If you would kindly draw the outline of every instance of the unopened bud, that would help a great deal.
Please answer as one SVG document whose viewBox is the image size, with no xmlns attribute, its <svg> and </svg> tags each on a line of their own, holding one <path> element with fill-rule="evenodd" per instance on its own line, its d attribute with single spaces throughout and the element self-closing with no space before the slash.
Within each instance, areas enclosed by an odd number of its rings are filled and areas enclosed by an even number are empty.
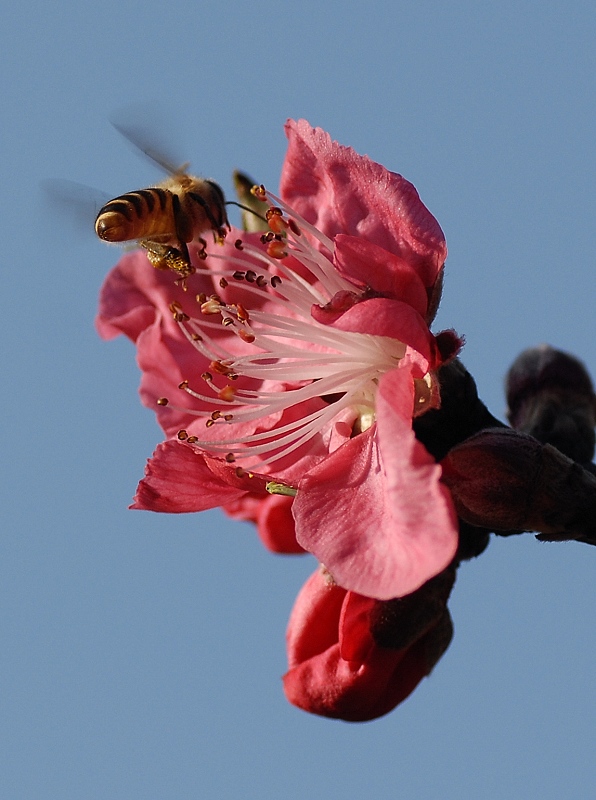
<svg viewBox="0 0 596 800">
<path fill-rule="evenodd" d="M 450 490 L 458 514 L 465 522 L 492 530 L 508 531 L 512 530 L 537 531 L 543 535 L 539 538 L 556 540 L 577 539 L 596 542 L 596 477 L 550 445 L 543 445 L 531 436 L 505 428 L 484 430 L 453 448 L 442 462 L 443 480 Z"/>
<path fill-rule="evenodd" d="M 584 464 L 591 462 L 594 456 L 596 415 L 596 397 L 591 379 L 583 364 L 575 357 L 546 345 L 542 345 L 522 352 L 511 366 L 506 378 L 506 388 L 508 407 L 508 417 L 512 426 L 518 430 L 530 434 L 543 443 L 552 445 L 574 460 Z"/>
<path fill-rule="evenodd" d="M 371 633 L 377 645 L 387 648 L 404 650 L 438 626 L 443 634 L 450 633 L 442 639 L 440 653 L 433 648 L 432 663 L 428 663 L 429 671 L 446 649 L 451 639 L 452 629 L 449 613 L 447 609 L 447 601 L 455 581 L 456 567 L 452 565 L 414 592 L 403 597 L 387 601 L 376 601 L 371 614 Z"/>
</svg>

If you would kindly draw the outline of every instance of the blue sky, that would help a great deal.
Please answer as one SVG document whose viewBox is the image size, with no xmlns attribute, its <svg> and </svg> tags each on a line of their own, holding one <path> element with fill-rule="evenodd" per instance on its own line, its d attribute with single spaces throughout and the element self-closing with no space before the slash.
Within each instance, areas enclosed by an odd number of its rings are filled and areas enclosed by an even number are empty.
<svg viewBox="0 0 596 800">
<path fill-rule="evenodd" d="M 239 166 L 274 188 L 285 151 L 284 120 L 301 116 L 412 181 L 446 233 L 449 249 L 446 285 L 437 327 L 454 327 L 467 338 L 463 357 L 492 413 L 504 418 L 503 373 L 521 349 L 544 341 L 574 353 L 596 374 L 594 303 L 596 12 L 589 2 L 415 3 L 197 3 L 105 2 L 91 7 L 67 0 L 54 7 L 27 1 L 6 11 L 0 33 L 0 84 L 4 108 L 0 154 L 3 239 L 2 416 L 0 606 L 0 795 L 9 798 L 123 798 L 301 799 L 307 797 L 427 800 L 590 797 L 596 777 L 592 742 L 596 715 L 593 550 L 583 544 L 541 545 L 530 536 L 493 542 L 482 558 L 461 568 L 451 603 L 456 638 L 433 674 L 391 715 L 367 725 L 351 725 L 308 716 L 285 703 L 279 678 L 285 670 L 284 629 L 295 595 L 314 565 L 308 558 L 280 558 L 264 551 L 250 526 L 231 522 L 218 512 L 174 517 L 127 511 L 137 480 L 160 435 L 152 415 L 139 405 L 133 348 L 125 341 L 102 343 L 92 328 L 98 290 L 118 251 L 75 231 L 37 189 L 41 179 L 75 180 L 113 195 L 153 183 L 157 175 L 129 149 L 107 121 L 116 109 L 138 103 L 183 159 L 231 192 L 230 171 Z"/>
</svg>

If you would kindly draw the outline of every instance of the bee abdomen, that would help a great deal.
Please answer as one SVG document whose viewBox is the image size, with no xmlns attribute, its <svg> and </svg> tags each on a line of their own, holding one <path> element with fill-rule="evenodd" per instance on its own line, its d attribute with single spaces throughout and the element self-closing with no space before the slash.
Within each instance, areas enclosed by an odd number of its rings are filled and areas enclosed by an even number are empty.
<svg viewBox="0 0 596 800">
<path fill-rule="evenodd" d="M 172 204 L 173 196 L 170 191 L 158 187 L 126 193 L 110 201 L 100 210 L 95 222 L 95 230 L 100 239 L 111 242 L 124 242 L 137 239 L 150 239 L 155 236 L 174 235 L 176 227 Z"/>
</svg>

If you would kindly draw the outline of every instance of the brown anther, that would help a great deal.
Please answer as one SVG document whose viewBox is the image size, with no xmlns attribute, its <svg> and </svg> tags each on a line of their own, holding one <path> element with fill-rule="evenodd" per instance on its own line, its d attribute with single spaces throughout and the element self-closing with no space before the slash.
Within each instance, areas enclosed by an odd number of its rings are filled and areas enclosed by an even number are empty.
<svg viewBox="0 0 596 800">
<path fill-rule="evenodd" d="M 265 214 L 266 220 L 269 221 L 274 216 L 282 216 L 283 214 L 282 210 L 278 207 L 270 206 Z"/>
<path fill-rule="evenodd" d="M 207 298 L 206 294 L 202 293 L 198 293 L 200 294 L 197 294 L 195 300 L 196 298 L 197 303 L 202 304 L 206 302 Z"/>
<path fill-rule="evenodd" d="M 185 441 L 188 437 L 188 433 L 186 430 L 182 429 L 180 430 L 179 430 L 177 434 L 177 438 L 181 441 Z"/>
<path fill-rule="evenodd" d="M 245 275 L 245 273 L 241 271 L 234 271 L 233 276 L 234 280 L 240 281 L 244 279 Z"/>
<path fill-rule="evenodd" d="M 203 372 L 201 376 L 202 379 L 208 382 L 212 382 L 213 378 L 213 377 L 210 373 L 206 372 Z"/>
<path fill-rule="evenodd" d="M 234 419 L 233 414 L 226 414 L 228 415 L 224 415 L 223 419 L 227 422 L 230 422 Z"/>
<path fill-rule="evenodd" d="M 285 258 L 288 254 L 284 243 L 277 240 L 270 242 L 267 248 L 267 254 L 272 258 L 280 260 Z"/>
<path fill-rule="evenodd" d="M 301 236 L 302 234 L 301 230 L 295 221 L 291 217 L 288 221 L 288 225 L 291 231 L 297 236 Z"/>
<path fill-rule="evenodd" d="M 241 478 L 245 476 L 245 472 L 243 468 L 241 467 L 236 467 L 235 472 L 236 476 L 239 478 Z"/>
<path fill-rule="evenodd" d="M 188 380 L 183 380 L 183 381 L 179 383 L 178 388 L 182 390 L 186 390 L 188 388 L 189 384 Z"/>
<path fill-rule="evenodd" d="M 252 270 L 248 270 L 245 275 L 245 278 L 247 282 L 251 283 L 255 282 L 256 278 L 256 274 L 257 273 Z"/>
<path fill-rule="evenodd" d="M 196 342 L 202 341 L 203 340 L 201 336 L 198 333 L 194 332 L 191 335 L 191 339 Z"/>
<path fill-rule="evenodd" d="M 235 307 L 236 307 L 236 312 L 238 320 L 243 323 L 248 322 L 250 318 L 248 311 L 244 307 L 244 306 L 238 303 Z"/>
<path fill-rule="evenodd" d="M 168 398 L 164 397 L 161 397 L 157 399 L 157 405 L 160 406 L 167 406 L 169 401 L 168 402 Z"/>
<path fill-rule="evenodd" d="M 236 390 L 231 385 L 227 385 L 217 393 L 217 397 L 221 400 L 228 402 L 233 402 L 236 394 Z"/>
<path fill-rule="evenodd" d="M 180 322 L 188 321 L 191 318 L 186 314 L 184 312 L 181 305 L 176 300 L 169 304 L 169 309 L 171 312 L 175 321 Z"/>
<path fill-rule="evenodd" d="M 221 277 L 219 281 L 219 284 L 222 289 L 225 289 L 228 285 L 228 281 L 224 278 L 226 277 Z"/>
<path fill-rule="evenodd" d="M 260 238 L 261 243 L 263 244 L 267 244 L 275 238 L 275 234 L 271 231 L 268 232 L 263 234 Z"/>
<path fill-rule="evenodd" d="M 225 457 L 226 462 L 231 463 L 233 463 L 235 460 L 235 456 L 234 454 L 230 452 L 231 453 L 227 453 Z"/>
<path fill-rule="evenodd" d="M 255 340 L 255 335 L 246 331 L 245 329 L 240 329 L 238 332 L 239 337 L 244 341 L 247 343 L 253 343 Z"/>
<path fill-rule="evenodd" d="M 217 410 L 211 413 L 211 419 L 214 421 L 218 420 L 222 415 L 221 411 Z"/>
<path fill-rule="evenodd" d="M 208 255 L 206 250 L 200 250 L 198 254 L 198 258 L 203 261 L 207 259 L 207 255 Z"/>
<path fill-rule="evenodd" d="M 212 427 L 215 423 L 215 421 L 211 419 L 208 419 L 205 424 L 207 428 L 208 428 Z"/>
<path fill-rule="evenodd" d="M 198 441 L 198 437 L 193 435 L 194 436 L 189 436 L 187 440 L 187 443 L 193 444 L 197 442 Z"/>
<path fill-rule="evenodd" d="M 243 243 L 241 239 L 237 239 L 234 243 L 234 247 L 238 250 L 243 250 Z"/>
<path fill-rule="evenodd" d="M 267 281 L 265 277 L 262 275 L 258 275 L 256 280 L 256 284 L 259 288 L 263 288 L 267 285 Z"/>
<path fill-rule="evenodd" d="M 279 276 L 276 275 L 272 276 L 270 281 L 272 288 L 275 288 L 282 283 L 282 279 Z"/>
<path fill-rule="evenodd" d="M 224 317 L 222 320 L 222 325 L 226 327 L 228 327 L 232 325 L 234 325 L 234 321 L 232 317 Z"/>
<path fill-rule="evenodd" d="M 209 369 L 218 374 L 225 375 L 227 376 L 229 374 L 230 370 L 229 366 L 220 361 L 211 361 L 209 365 Z"/>
</svg>

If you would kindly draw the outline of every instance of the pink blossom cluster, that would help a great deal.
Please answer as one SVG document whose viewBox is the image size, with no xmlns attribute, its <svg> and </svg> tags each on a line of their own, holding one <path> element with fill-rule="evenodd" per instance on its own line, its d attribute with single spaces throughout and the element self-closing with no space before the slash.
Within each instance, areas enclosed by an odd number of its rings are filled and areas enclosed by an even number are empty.
<svg viewBox="0 0 596 800">
<path fill-rule="evenodd" d="M 98 328 L 104 339 L 123 333 L 136 343 L 143 403 L 155 410 L 165 437 L 149 461 L 132 508 L 173 513 L 193 512 L 221 506 L 233 518 L 253 521 L 264 544 L 276 553 L 312 553 L 321 565 L 300 591 L 290 618 L 287 638 L 289 669 L 283 681 L 290 702 L 314 713 L 351 720 L 368 720 L 392 710 L 431 670 L 452 637 L 447 602 L 458 544 L 458 522 L 450 492 L 441 480 L 442 469 L 414 434 L 413 421 L 441 404 L 437 370 L 457 353 L 461 342 L 451 330 L 434 335 L 430 329 L 440 296 L 446 245 L 442 231 L 408 180 L 332 140 L 325 132 L 300 121 L 287 123 L 288 148 L 278 197 L 262 188 L 259 195 L 269 203 L 269 232 L 253 233 L 232 229 L 223 242 L 190 247 L 195 272 L 181 282 L 173 273 L 154 270 L 141 250 L 124 256 L 109 275 L 101 293 Z"/>
</svg>

